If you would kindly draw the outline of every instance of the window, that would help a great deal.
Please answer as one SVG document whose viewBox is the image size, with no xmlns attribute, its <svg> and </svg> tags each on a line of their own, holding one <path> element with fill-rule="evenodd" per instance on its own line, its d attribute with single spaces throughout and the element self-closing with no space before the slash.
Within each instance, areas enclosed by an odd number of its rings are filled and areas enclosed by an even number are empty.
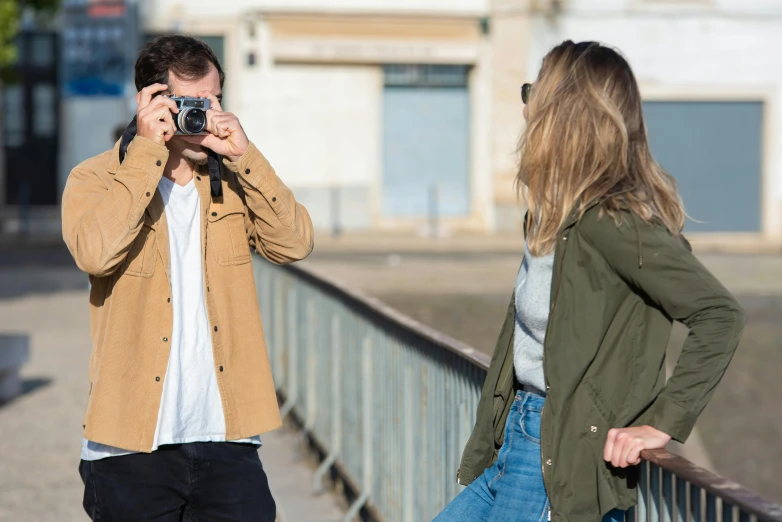
<svg viewBox="0 0 782 522">
<path fill-rule="evenodd" d="M 48 138 L 53 137 L 55 133 L 56 117 L 56 98 L 55 87 L 51 84 L 40 83 L 35 85 L 33 91 L 33 103 L 34 107 L 33 112 L 34 116 L 33 123 L 33 131 L 35 136 Z"/>
<path fill-rule="evenodd" d="M 404 64 L 391 64 L 383 66 L 385 85 L 399 87 L 457 87 L 462 88 L 467 85 L 467 79 L 468 67 L 463 65 Z"/>
<path fill-rule="evenodd" d="M 36 34 L 32 37 L 30 58 L 31 64 L 37 67 L 51 67 L 55 62 L 53 40 L 49 35 Z"/>
<path fill-rule="evenodd" d="M 25 124 L 23 100 L 23 90 L 21 85 L 6 85 L 3 94 L 5 109 L 5 116 L 4 120 L 5 126 L 5 145 L 8 147 L 19 147 L 25 144 Z"/>
</svg>

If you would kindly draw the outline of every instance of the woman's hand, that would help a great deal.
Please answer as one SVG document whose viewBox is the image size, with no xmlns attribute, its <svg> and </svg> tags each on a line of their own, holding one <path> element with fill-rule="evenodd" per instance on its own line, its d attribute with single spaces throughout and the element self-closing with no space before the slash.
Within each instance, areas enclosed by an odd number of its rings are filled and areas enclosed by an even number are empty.
<svg viewBox="0 0 782 522">
<path fill-rule="evenodd" d="M 641 460 L 640 454 L 643 450 L 660 449 L 665 448 L 671 440 L 670 436 L 650 426 L 633 427 L 609 430 L 604 450 L 604 460 L 611 463 L 615 467 L 623 468 L 640 464 Z"/>
</svg>

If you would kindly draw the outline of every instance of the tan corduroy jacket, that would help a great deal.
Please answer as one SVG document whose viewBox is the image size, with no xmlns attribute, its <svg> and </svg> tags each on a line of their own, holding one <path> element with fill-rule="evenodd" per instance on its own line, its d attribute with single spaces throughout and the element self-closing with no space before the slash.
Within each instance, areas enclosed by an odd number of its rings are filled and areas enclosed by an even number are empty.
<svg viewBox="0 0 782 522">
<path fill-rule="evenodd" d="M 63 196 L 63 237 L 79 268 L 91 276 L 90 304 L 92 351 L 89 367 L 90 388 L 84 435 L 92 441 L 134 451 L 151 452 L 169 355 L 172 330 L 172 299 L 169 272 L 169 244 L 163 200 L 157 188 L 169 155 L 167 148 L 142 137 L 134 137 L 120 166 L 118 147 L 82 163 L 70 173 Z M 264 338 L 251 261 L 251 248 L 276 264 L 304 259 L 314 247 L 311 218 L 252 143 L 237 164 L 224 160 L 221 198 L 212 198 L 207 170 L 196 176 L 195 182 L 200 195 L 202 216 L 201 238 L 206 302 L 212 338 L 215 367 L 224 410 L 227 440 L 235 440 L 271 431 L 281 424 Z"/>
</svg>

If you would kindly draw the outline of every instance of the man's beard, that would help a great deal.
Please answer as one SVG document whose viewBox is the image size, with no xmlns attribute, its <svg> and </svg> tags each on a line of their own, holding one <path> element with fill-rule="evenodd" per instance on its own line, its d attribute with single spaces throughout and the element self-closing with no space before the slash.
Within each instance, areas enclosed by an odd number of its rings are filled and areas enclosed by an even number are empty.
<svg viewBox="0 0 782 522">
<path fill-rule="evenodd" d="M 186 149 L 182 149 L 182 157 L 183 157 L 195 166 L 202 166 L 207 164 L 208 160 L 208 154 L 204 149 L 198 150 Z"/>
</svg>

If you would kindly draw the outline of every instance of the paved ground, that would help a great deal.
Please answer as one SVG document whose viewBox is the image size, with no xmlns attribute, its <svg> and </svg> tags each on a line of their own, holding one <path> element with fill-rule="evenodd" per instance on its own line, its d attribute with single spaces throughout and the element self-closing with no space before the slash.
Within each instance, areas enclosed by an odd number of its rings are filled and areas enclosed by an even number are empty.
<svg viewBox="0 0 782 522">
<path fill-rule="evenodd" d="M 31 360 L 23 371 L 25 394 L 0 408 L 0 521 L 17 522 L 66 522 L 88 520 L 81 507 L 82 487 L 77 471 L 81 440 L 81 423 L 87 396 L 87 371 L 90 348 L 87 301 L 87 278 L 74 268 L 60 265 L 61 255 L 41 252 L 33 257 L 34 266 L 10 266 L 7 256 L 0 256 L 0 333 L 16 333 L 30 336 Z M 292 433 L 283 430 L 264 436 L 264 446 L 260 451 L 277 502 L 282 522 L 334 522 L 342 519 L 342 511 L 334 498 L 328 496 L 314 497 L 309 494 L 313 471 L 294 451 Z"/>
<path fill-rule="evenodd" d="M 521 243 L 516 238 L 484 239 L 470 242 L 460 238 L 433 243 L 418 239 L 407 243 L 397 238 L 376 238 L 364 241 L 348 238 L 337 241 L 320 235 L 316 251 L 305 264 L 379 298 L 405 313 L 487 353 L 492 353 L 510 296 L 520 260 Z M 778 472 L 782 458 L 782 418 L 779 414 L 782 389 L 779 385 L 782 368 L 782 255 L 738 255 L 703 253 L 698 256 L 739 298 L 749 312 L 749 322 L 740 348 L 720 387 L 699 421 L 698 432 L 702 447 L 690 445 L 686 456 L 771 498 L 782 501 L 782 475 Z M 679 329 L 679 343 L 684 332 Z"/>
</svg>

